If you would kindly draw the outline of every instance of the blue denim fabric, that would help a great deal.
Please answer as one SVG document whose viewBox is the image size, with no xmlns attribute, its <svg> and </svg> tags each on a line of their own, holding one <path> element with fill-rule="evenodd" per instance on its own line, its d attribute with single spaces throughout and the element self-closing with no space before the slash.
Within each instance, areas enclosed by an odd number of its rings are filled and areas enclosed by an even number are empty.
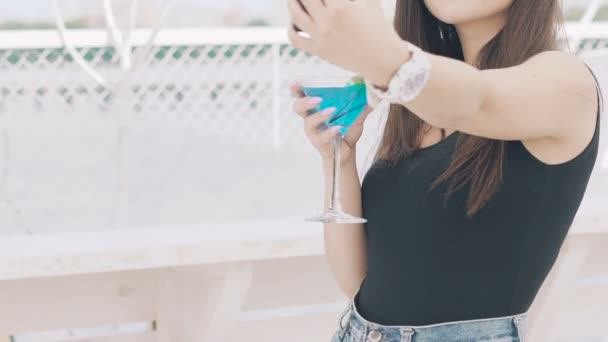
<svg viewBox="0 0 608 342">
<path fill-rule="evenodd" d="M 526 342 L 525 333 L 526 313 L 513 316 L 443 323 L 423 326 L 384 326 L 367 321 L 359 314 L 352 300 L 348 307 L 341 317 L 339 330 L 333 337 L 331 342 Z"/>
</svg>

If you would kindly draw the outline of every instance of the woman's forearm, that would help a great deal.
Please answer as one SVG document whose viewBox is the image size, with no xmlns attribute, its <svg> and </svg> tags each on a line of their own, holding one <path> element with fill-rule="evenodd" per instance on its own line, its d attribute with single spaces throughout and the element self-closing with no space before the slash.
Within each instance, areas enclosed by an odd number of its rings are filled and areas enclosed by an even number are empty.
<svg viewBox="0 0 608 342">
<path fill-rule="evenodd" d="M 426 122 L 437 127 L 456 129 L 462 129 L 470 119 L 479 113 L 491 90 L 491 84 L 486 81 L 481 71 L 461 61 L 440 56 L 428 54 L 431 64 L 430 79 L 420 94 L 414 100 L 404 105 Z"/>
<path fill-rule="evenodd" d="M 364 278 L 367 270 L 367 258 L 364 224 L 325 224 L 324 234 L 327 259 L 339 286 L 349 298 L 355 294 Z M 344 211 L 352 215 L 362 217 L 361 187 L 354 158 L 349 162 L 341 166 L 341 175 L 340 173 L 341 203 Z M 323 166 L 325 178 L 325 208 L 329 207 L 331 199 L 333 164 L 331 160 L 323 161 Z"/>
<path fill-rule="evenodd" d="M 428 123 L 437 127 L 458 129 L 472 116 L 476 115 L 481 109 L 484 103 L 489 96 L 492 88 L 490 83 L 484 78 L 482 71 L 461 61 L 432 54 L 426 53 L 431 65 L 430 78 L 419 95 L 410 102 L 402 104 Z M 401 65 L 408 62 L 411 56 L 407 42 L 400 40 L 394 40 L 384 46 L 383 53 L 379 53 L 376 65 L 383 65 L 383 68 L 376 68 L 369 76 L 370 81 L 381 88 L 386 88 L 389 82 Z M 442 101 L 437 101 L 439 96 Z"/>
</svg>

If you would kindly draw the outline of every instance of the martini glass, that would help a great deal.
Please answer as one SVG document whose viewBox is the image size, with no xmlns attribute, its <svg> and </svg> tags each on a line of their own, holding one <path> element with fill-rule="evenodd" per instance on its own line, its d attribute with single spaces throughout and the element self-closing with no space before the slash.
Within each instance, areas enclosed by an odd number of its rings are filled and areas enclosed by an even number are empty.
<svg viewBox="0 0 608 342">
<path fill-rule="evenodd" d="M 350 75 L 324 76 L 309 76 L 301 77 L 300 81 L 304 94 L 308 97 L 322 97 L 322 102 L 313 112 L 317 112 L 330 107 L 336 108 L 334 114 L 325 121 L 324 129 L 336 126 L 341 126 L 339 134 L 335 137 L 333 142 L 334 152 L 331 199 L 329 208 L 321 214 L 307 219 L 307 221 L 327 223 L 349 224 L 366 223 L 365 219 L 348 214 L 342 210 L 340 198 L 340 174 L 341 148 L 344 137 L 352 125 L 363 112 L 367 104 L 367 94 L 365 84 L 360 80 L 356 80 Z"/>
</svg>

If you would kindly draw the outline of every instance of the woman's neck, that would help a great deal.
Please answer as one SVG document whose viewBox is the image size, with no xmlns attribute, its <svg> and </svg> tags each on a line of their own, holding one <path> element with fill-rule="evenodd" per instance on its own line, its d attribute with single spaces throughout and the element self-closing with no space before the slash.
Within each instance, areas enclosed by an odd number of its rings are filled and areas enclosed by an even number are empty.
<svg viewBox="0 0 608 342">
<path fill-rule="evenodd" d="M 503 13 L 500 13 L 490 17 L 455 25 L 462 45 L 465 62 L 474 66 L 483 47 L 500 32 L 506 23 L 507 17 L 507 12 Z"/>
</svg>

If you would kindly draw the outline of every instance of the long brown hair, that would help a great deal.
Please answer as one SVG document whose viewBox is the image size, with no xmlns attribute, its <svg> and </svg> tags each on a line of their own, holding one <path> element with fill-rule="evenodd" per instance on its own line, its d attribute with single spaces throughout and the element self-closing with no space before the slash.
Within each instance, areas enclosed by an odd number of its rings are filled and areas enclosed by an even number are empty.
<svg viewBox="0 0 608 342">
<path fill-rule="evenodd" d="M 558 49 L 558 24 L 562 24 L 561 11 L 558 0 L 514 0 L 510 8 L 506 25 L 494 38 L 485 45 L 478 57 L 476 66 L 480 69 L 503 68 L 520 64 L 540 52 Z M 433 184 L 433 188 L 444 182 L 448 183 L 446 199 L 466 185 L 470 186 L 467 204 L 467 215 L 472 216 L 485 206 L 497 191 L 502 180 L 503 159 L 505 154 L 505 142 L 460 133 L 458 139 L 451 164 Z M 431 53 L 457 59 L 464 60 L 462 48 L 455 26 L 442 22 L 430 13 L 423 0 L 397 0 L 395 27 L 401 38 L 414 44 Z M 404 158 L 413 154 L 420 148 L 425 122 L 406 108 L 399 105 L 392 104 L 378 157 L 391 163 L 395 163 Z"/>
</svg>

